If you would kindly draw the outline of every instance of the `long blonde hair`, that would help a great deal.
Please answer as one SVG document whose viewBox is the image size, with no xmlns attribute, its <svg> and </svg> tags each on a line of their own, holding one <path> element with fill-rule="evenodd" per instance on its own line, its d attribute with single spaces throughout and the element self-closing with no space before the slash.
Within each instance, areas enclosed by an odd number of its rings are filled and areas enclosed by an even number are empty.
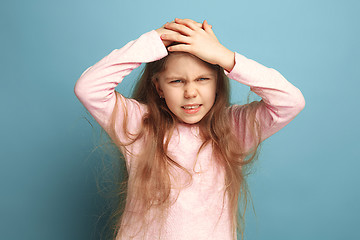
<svg viewBox="0 0 360 240">
<path fill-rule="evenodd" d="M 120 106 L 116 103 L 111 119 L 111 127 L 106 131 L 119 149 L 126 151 L 125 147 L 137 141 L 146 141 L 143 150 L 137 157 L 142 160 L 137 161 L 137 169 L 131 181 L 125 182 L 119 192 L 126 194 L 126 205 L 131 203 L 139 214 L 127 213 L 125 204 L 119 204 L 113 215 L 113 219 L 120 219 L 114 237 L 122 232 L 122 226 L 131 226 L 133 222 L 141 223 L 142 232 L 146 228 L 150 220 L 143 217 L 152 209 L 156 208 L 159 214 L 153 216 L 159 222 L 165 218 L 167 209 L 172 203 L 170 198 L 171 184 L 169 173 L 169 169 L 175 167 L 189 173 L 186 169 L 170 157 L 167 153 L 167 148 L 178 119 L 169 109 L 164 100 L 160 98 L 153 83 L 154 78 L 165 69 L 169 55 L 157 61 L 147 63 L 135 88 L 132 98 L 143 104 L 147 105 L 147 113 L 143 116 L 141 129 L 136 135 L 127 131 L 127 111 L 123 108 L 125 116 L 122 128 L 130 141 L 124 142 L 119 139 L 115 131 L 115 120 Z M 260 141 L 260 127 L 256 119 L 256 110 L 259 102 L 256 101 L 243 105 L 243 113 L 238 121 L 244 129 L 243 136 L 250 136 L 253 141 L 251 149 L 245 149 L 244 142 L 233 132 L 234 122 L 232 118 L 229 91 L 229 80 L 220 66 L 207 63 L 217 74 L 217 94 L 215 102 L 212 108 L 199 123 L 199 128 L 203 143 L 200 148 L 199 153 L 206 145 L 211 144 L 214 153 L 219 165 L 225 170 L 225 183 L 229 209 L 232 219 L 232 230 L 235 236 L 237 230 L 243 235 L 243 227 L 248 193 L 246 182 L 247 166 L 257 158 Z M 244 203 L 243 209 L 239 211 L 239 199 Z"/>
</svg>

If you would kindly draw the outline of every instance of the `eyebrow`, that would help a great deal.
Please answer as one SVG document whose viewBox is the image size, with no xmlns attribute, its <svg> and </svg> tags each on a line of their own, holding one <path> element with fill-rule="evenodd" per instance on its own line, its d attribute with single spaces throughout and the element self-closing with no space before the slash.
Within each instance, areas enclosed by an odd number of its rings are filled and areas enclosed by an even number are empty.
<svg viewBox="0 0 360 240">
<path fill-rule="evenodd" d="M 195 79 L 203 78 L 207 78 L 214 77 L 214 79 L 216 75 L 212 73 L 205 73 L 207 74 L 202 74 L 196 77 Z M 184 79 L 184 77 L 175 75 L 167 77 L 163 78 L 166 80 L 180 79 Z"/>
</svg>

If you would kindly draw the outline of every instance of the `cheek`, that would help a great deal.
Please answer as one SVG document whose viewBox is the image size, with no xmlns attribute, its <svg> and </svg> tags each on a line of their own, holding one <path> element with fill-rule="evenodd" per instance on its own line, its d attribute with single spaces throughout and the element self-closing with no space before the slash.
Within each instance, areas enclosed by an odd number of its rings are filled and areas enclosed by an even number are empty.
<svg viewBox="0 0 360 240">
<path fill-rule="evenodd" d="M 163 91 L 164 97 L 169 101 L 174 98 L 175 93 L 176 94 L 175 92 L 177 91 L 172 90 L 174 89 L 164 87 L 162 91 Z"/>
<path fill-rule="evenodd" d="M 211 101 L 212 101 L 212 104 L 215 100 L 216 94 L 216 88 L 215 86 L 211 86 L 211 87 L 207 89 L 206 94 L 208 100 Z"/>
<path fill-rule="evenodd" d="M 180 103 L 179 94 L 178 92 L 174 90 L 164 89 L 164 95 L 165 101 L 169 109 L 171 109 L 173 108 Z"/>
</svg>

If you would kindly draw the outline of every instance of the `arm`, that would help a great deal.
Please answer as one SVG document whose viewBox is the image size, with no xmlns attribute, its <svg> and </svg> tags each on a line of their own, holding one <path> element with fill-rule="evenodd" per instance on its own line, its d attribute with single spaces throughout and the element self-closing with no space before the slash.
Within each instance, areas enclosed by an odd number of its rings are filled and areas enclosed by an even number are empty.
<svg viewBox="0 0 360 240">
<path fill-rule="evenodd" d="M 256 118 L 260 124 L 261 128 L 261 141 L 262 141 L 274 134 L 294 119 L 305 106 L 305 101 L 303 96 L 299 89 L 298 89 L 285 79 L 279 72 L 274 69 L 266 67 L 240 54 L 235 53 L 235 60 L 236 64 L 230 73 L 227 73 L 228 77 L 250 87 L 251 91 L 252 91 L 262 98 L 256 109 Z M 246 108 L 243 106 L 235 105 L 231 107 L 231 111 L 237 136 L 243 136 L 246 149 L 250 149 L 252 142 L 252 136 L 246 134 L 246 124 L 239 122 L 242 118 Z"/>
<path fill-rule="evenodd" d="M 135 129 L 140 120 L 145 110 L 146 111 L 145 107 L 133 100 L 125 98 L 119 94 L 115 94 L 115 88 L 123 79 L 127 75 L 134 69 L 138 67 L 143 63 L 157 60 L 167 55 L 167 51 L 159 37 L 156 31 L 151 31 L 142 35 L 136 40 L 130 42 L 120 49 L 115 49 L 108 55 L 94 65 L 88 68 L 81 76 L 76 83 L 74 91 L 79 100 L 105 131 L 109 126 L 109 121 L 115 105 L 116 99 L 118 97 L 118 103 L 124 105 L 128 112 L 128 117 L 132 119 L 131 123 Z M 121 111 L 122 107 L 118 113 L 117 125 L 122 126 L 121 124 L 124 119 L 125 114 Z M 121 130 L 120 126 L 117 130 Z"/>
</svg>

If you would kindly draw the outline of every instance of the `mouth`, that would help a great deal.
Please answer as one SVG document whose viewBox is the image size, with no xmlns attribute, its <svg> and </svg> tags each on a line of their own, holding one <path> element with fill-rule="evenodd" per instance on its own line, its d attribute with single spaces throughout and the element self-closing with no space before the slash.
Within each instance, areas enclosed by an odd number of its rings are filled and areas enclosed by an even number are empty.
<svg viewBox="0 0 360 240">
<path fill-rule="evenodd" d="M 187 115 L 188 114 L 194 114 L 200 111 L 202 104 L 191 104 L 182 106 L 181 107 Z"/>
<path fill-rule="evenodd" d="M 180 107 L 186 110 L 190 110 L 199 108 L 202 104 L 198 104 L 194 105 L 196 104 L 193 104 L 189 105 L 185 105 Z"/>
</svg>

